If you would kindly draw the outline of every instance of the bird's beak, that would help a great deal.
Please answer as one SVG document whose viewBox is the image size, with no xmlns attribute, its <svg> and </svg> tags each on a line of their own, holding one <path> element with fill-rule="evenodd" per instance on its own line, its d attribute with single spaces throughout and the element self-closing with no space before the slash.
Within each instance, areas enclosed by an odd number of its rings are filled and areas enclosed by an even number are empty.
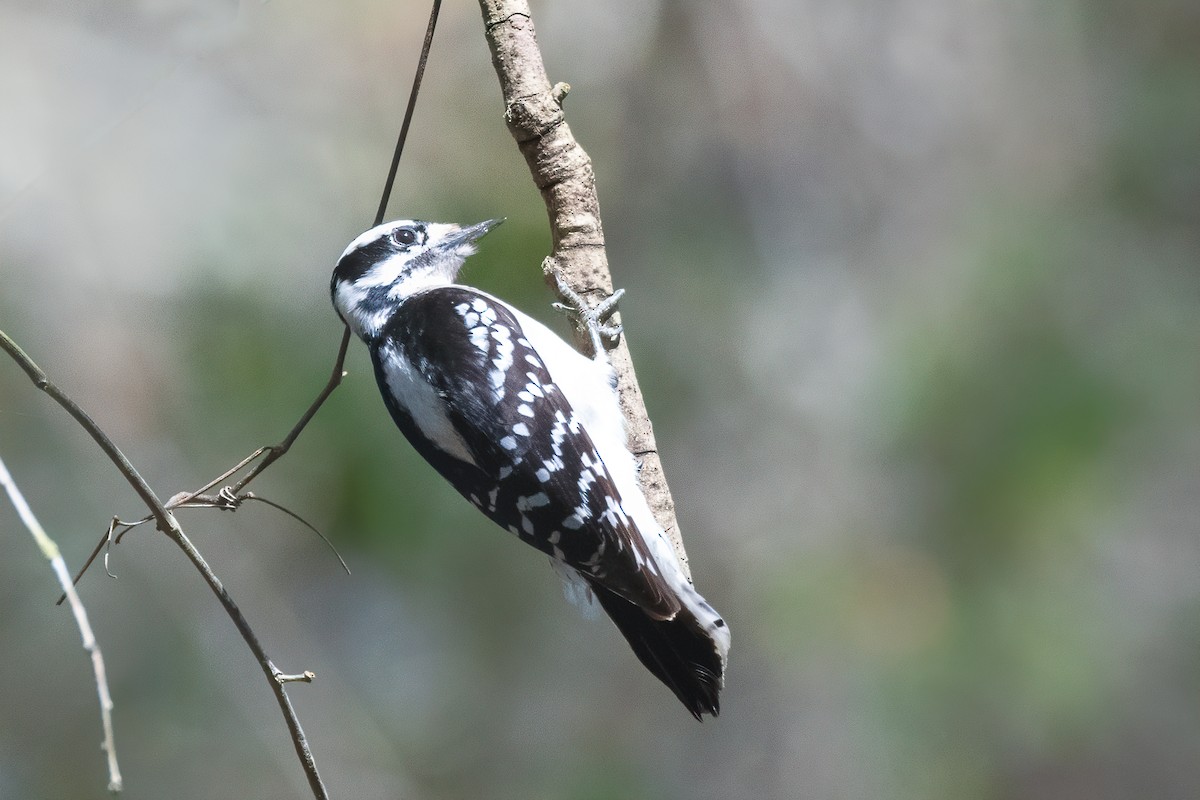
<svg viewBox="0 0 1200 800">
<path fill-rule="evenodd" d="M 448 248 L 453 248 L 460 245 L 473 243 L 497 226 L 504 222 L 504 218 L 497 218 L 464 227 L 449 236 L 443 241 L 442 246 Z"/>
</svg>

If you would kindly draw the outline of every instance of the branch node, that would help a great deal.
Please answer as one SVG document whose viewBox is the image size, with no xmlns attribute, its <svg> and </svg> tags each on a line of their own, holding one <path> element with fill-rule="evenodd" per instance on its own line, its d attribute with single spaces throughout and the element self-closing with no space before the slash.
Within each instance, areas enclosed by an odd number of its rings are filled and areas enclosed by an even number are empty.
<svg viewBox="0 0 1200 800">
<path fill-rule="evenodd" d="M 306 670 L 298 674 L 286 674 L 276 670 L 274 676 L 275 680 L 281 685 L 293 682 L 301 682 L 310 683 L 316 678 L 315 673 L 310 670 Z"/>
<path fill-rule="evenodd" d="M 234 492 L 231 486 L 225 485 L 218 493 L 216 497 L 217 500 L 216 507 L 231 511 L 235 511 L 240 505 L 243 500 L 255 497 L 251 492 L 246 492 L 240 497 Z"/>
<path fill-rule="evenodd" d="M 512 98 L 506 103 L 504 117 L 507 124 L 520 145 L 524 146 L 545 138 L 565 122 L 560 95 L 551 90 Z M 565 97 L 566 91 L 561 94 Z"/>
</svg>

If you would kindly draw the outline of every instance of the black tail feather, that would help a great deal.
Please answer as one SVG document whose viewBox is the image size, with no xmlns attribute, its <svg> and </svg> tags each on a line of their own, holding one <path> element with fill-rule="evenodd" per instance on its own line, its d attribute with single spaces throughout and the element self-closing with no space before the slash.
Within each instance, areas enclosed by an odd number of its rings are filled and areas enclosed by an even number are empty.
<svg viewBox="0 0 1200 800">
<path fill-rule="evenodd" d="M 699 721 L 705 713 L 715 716 L 719 715 L 719 694 L 723 681 L 724 665 L 712 639 L 685 605 L 672 620 L 656 620 L 632 603 L 588 579 L 600 604 L 626 639 L 642 664 L 671 689 L 692 715 Z"/>
</svg>

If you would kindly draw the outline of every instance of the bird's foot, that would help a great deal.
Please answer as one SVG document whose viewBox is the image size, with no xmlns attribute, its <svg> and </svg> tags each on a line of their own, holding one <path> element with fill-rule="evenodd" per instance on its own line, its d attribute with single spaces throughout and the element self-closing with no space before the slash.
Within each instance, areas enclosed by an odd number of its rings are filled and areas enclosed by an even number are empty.
<svg viewBox="0 0 1200 800">
<path fill-rule="evenodd" d="M 558 292 L 567 302 L 553 303 L 553 307 L 565 313 L 587 332 L 591 341 L 595 358 L 601 357 L 607 350 L 615 346 L 623 332 L 621 324 L 610 321 L 618 309 L 618 303 L 626 290 L 618 289 L 592 307 L 573 289 L 565 281 L 557 268 L 552 266 L 547 270 L 554 279 Z"/>
</svg>

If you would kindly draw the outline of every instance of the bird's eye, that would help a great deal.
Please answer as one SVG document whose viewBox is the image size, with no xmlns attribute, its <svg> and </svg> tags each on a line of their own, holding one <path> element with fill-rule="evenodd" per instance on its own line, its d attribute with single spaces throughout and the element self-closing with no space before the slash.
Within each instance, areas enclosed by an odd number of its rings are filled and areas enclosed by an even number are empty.
<svg viewBox="0 0 1200 800">
<path fill-rule="evenodd" d="M 411 228 L 403 227 L 395 230 L 392 234 L 392 238 L 398 245 L 405 246 L 413 244 L 417 239 L 417 234 L 415 230 Z"/>
</svg>

